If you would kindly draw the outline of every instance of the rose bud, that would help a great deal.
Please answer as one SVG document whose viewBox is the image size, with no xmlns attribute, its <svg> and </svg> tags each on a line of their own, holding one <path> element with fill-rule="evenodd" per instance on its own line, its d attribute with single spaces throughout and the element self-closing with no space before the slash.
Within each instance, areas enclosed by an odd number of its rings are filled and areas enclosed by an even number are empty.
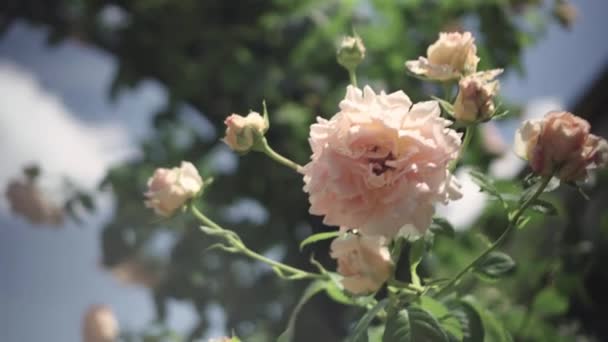
<svg viewBox="0 0 608 342">
<path fill-rule="evenodd" d="M 337 59 L 338 63 L 348 70 L 353 70 L 363 61 L 365 57 L 366 49 L 360 37 L 356 35 L 354 36 L 347 36 L 343 38 L 337 52 Z"/>
<path fill-rule="evenodd" d="M 345 289 L 354 294 L 367 294 L 378 290 L 390 277 L 393 265 L 391 259 L 390 254 L 386 245 L 386 239 L 381 236 L 366 236 L 350 233 L 346 233 L 344 236 L 337 238 L 332 242 L 330 254 L 332 258 L 337 259 L 338 265 L 337 271 L 344 277 L 342 283 Z"/>
<path fill-rule="evenodd" d="M 406 61 L 406 66 L 412 73 L 435 80 L 444 81 L 458 78 L 475 72 L 479 61 L 474 38 L 470 32 L 459 33 L 457 32 L 448 33 L 442 32 L 436 42 L 428 47 L 427 52 L 427 57 L 421 57 L 417 60 Z"/>
<path fill-rule="evenodd" d="M 225 123 L 227 128 L 223 141 L 233 150 L 237 152 L 244 153 L 254 148 L 258 140 L 262 138 L 268 129 L 269 127 L 268 121 L 257 112 L 251 112 L 245 117 L 241 116 L 237 114 L 233 114 L 226 118 Z"/>
<path fill-rule="evenodd" d="M 118 323 L 113 313 L 109 307 L 102 305 L 92 305 L 87 311 L 84 317 L 83 324 L 83 342 L 113 342 L 118 340 L 119 330 Z"/>
<path fill-rule="evenodd" d="M 459 82 L 459 92 L 454 104 L 454 118 L 459 121 L 466 123 L 472 123 L 478 121 L 487 121 L 495 112 L 494 98 L 497 94 L 499 89 L 499 83 L 495 78 L 502 73 L 503 69 L 497 69 L 493 70 L 480 72 L 462 78 Z"/>
<path fill-rule="evenodd" d="M 148 191 L 144 194 L 146 198 L 145 205 L 149 208 L 153 208 L 156 214 L 165 217 L 169 217 L 188 200 L 194 197 L 201 189 L 203 185 L 203 181 L 197 170 L 192 163 L 188 162 L 182 161 L 181 166 L 170 169 L 162 168 L 156 169 L 153 176 L 148 179 Z"/>
<path fill-rule="evenodd" d="M 590 133 L 590 126 L 587 121 L 568 112 L 551 112 L 541 119 L 525 121 L 515 134 L 515 152 L 521 157 L 528 160 L 534 172 L 544 176 L 554 175 L 564 181 L 577 181 L 586 179 L 589 170 L 600 167 L 606 167 L 607 161 L 608 146 L 605 140 Z"/>
</svg>

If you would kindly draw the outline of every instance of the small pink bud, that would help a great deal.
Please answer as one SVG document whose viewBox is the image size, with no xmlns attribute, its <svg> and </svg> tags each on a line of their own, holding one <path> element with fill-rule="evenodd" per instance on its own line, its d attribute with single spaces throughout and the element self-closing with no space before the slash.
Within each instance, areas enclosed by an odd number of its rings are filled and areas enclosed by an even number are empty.
<svg viewBox="0 0 608 342">
<path fill-rule="evenodd" d="M 83 324 L 83 342 L 116 342 L 119 334 L 119 328 L 118 323 L 113 313 L 110 308 L 104 305 L 92 305 L 87 311 L 84 317 Z"/>
<path fill-rule="evenodd" d="M 454 105 L 454 118 L 459 121 L 469 123 L 488 120 L 495 112 L 494 98 L 497 94 L 499 89 L 499 83 L 495 78 L 503 72 L 502 68 L 493 70 L 476 73 L 462 78 L 459 82 L 459 92 Z"/>
<path fill-rule="evenodd" d="M 233 114 L 226 118 L 225 123 L 227 128 L 223 141 L 233 150 L 237 152 L 247 152 L 253 148 L 259 138 L 263 137 L 269 126 L 267 121 L 258 112 L 251 112 L 245 117 L 241 116 L 237 114 Z"/>
</svg>

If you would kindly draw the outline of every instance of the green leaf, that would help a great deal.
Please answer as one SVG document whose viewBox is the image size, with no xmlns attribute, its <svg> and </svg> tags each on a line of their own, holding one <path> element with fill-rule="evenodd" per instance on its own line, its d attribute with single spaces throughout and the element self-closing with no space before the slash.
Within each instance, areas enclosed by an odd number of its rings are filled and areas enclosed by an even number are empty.
<svg viewBox="0 0 608 342">
<path fill-rule="evenodd" d="M 568 310 L 569 304 L 568 299 L 562 294 L 554 287 L 549 287 L 542 290 L 535 298 L 532 306 L 535 313 L 544 316 L 555 316 L 563 314 Z"/>
<path fill-rule="evenodd" d="M 367 333 L 367 329 L 370 324 L 377 314 L 379 312 L 387 306 L 389 302 L 388 298 L 385 298 L 377 303 L 372 309 L 368 310 L 364 315 L 359 321 L 355 327 L 353 333 L 348 340 L 350 342 L 358 342 L 367 341 L 368 336 Z"/>
<path fill-rule="evenodd" d="M 482 276 L 482 279 L 487 278 L 494 280 L 509 273 L 513 271 L 516 265 L 513 259 L 508 255 L 504 253 L 500 252 L 491 252 L 477 265 L 475 267 L 475 271 L 477 274 Z"/>
<path fill-rule="evenodd" d="M 344 291 L 343 287 L 340 281 L 341 276 L 337 273 L 329 272 L 328 274 L 332 280 L 327 281 L 325 287 L 326 294 L 332 299 L 337 302 L 342 304 L 351 305 L 355 304 L 352 298 L 346 295 Z"/>
<path fill-rule="evenodd" d="M 435 317 L 437 317 L 440 323 L 447 333 L 460 342 L 463 338 L 463 332 L 460 321 L 458 320 L 456 316 L 452 314 L 444 304 L 428 296 L 422 296 L 420 299 L 420 306 L 431 314 Z"/>
<path fill-rule="evenodd" d="M 469 295 L 462 298 L 462 302 L 467 304 L 476 312 L 477 312 L 482 321 L 484 333 L 484 342 L 511 342 L 512 338 L 508 332 L 505 328 L 490 311 L 484 309 L 475 299 L 475 298 Z"/>
<path fill-rule="evenodd" d="M 300 244 L 300 250 L 301 250 L 306 246 L 313 243 L 324 240 L 334 238 L 342 234 L 338 231 L 334 231 L 332 232 L 323 232 L 312 235 L 303 240 Z"/>
<path fill-rule="evenodd" d="M 449 337 L 435 317 L 427 311 L 414 305 L 405 309 L 397 310 L 391 310 L 388 315 L 385 329 L 383 337 L 383 342 L 415 342 L 422 341 L 445 342 L 449 342 Z"/>
<path fill-rule="evenodd" d="M 551 203 L 547 201 L 539 199 L 535 199 L 537 200 L 534 200 L 530 207 L 531 209 L 544 215 L 551 216 L 556 216 L 558 212 L 555 206 Z"/>
<path fill-rule="evenodd" d="M 449 221 L 444 218 L 437 217 L 433 217 L 433 219 L 432 223 L 430 227 L 431 232 L 438 234 L 444 235 L 450 238 L 454 238 L 455 234 L 455 230 Z"/>
<path fill-rule="evenodd" d="M 476 170 L 471 170 L 469 173 L 473 182 L 477 184 L 480 188 L 482 192 L 483 191 L 494 197 L 504 203 L 504 200 L 492 181 L 488 176 L 483 173 Z"/>
<path fill-rule="evenodd" d="M 277 342 L 289 342 L 293 340 L 295 329 L 295 325 L 297 316 L 305 303 L 309 300 L 316 294 L 325 289 L 325 281 L 315 281 L 308 286 L 304 292 L 301 298 L 295 307 L 289 319 L 287 327 L 285 331 L 277 338 Z"/>
<path fill-rule="evenodd" d="M 453 105 L 449 102 L 445 100 L 438 97 L 432 96 L 431 97 L 432 99 L 436 101 L 437 101 L 444 111 L 452 116 L 453 116 L 454 112 L 454 110 Z"/>
<path fill-rule="evenodd" d="M 462 339 L 459 341 L 466 342 L 483 342 L 485 333 L 483 323 L 480 314 L 473 305 L 465 301 L 458 300 L 452 310 L 452 313 L 460 323 L 462 331 Z"/>
</svg>

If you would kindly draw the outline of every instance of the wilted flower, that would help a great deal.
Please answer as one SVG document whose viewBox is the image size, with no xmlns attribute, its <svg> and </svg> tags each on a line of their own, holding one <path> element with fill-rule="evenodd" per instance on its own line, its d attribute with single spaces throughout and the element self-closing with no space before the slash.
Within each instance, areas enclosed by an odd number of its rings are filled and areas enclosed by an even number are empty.
<svg viewBox="0 0 608 342">
<path fill-rule="evenodd" d="M 488 120 L 495 112 L 494 98 L 497 94 L 499 89 L 499 82 L 494 79 L 504 71 L 501 69 L 494 69 L 494 70 L 479 72 L 462 78 L 459 82 L 459 92 L 454 105 L 454 118 L 459 121 L 469 123 Z"/>
<path fill-rule="evenodd" d="M 182 161 L 181 166 L 170 169 L 162 168 L 156 169 L 153 176 L 148 179 L 148 191 L 144 194 L 146 198 L 145 205 L 149 208 L 153 208 L 159 216 L 169 217 L 189 199 L 193 198 L 201 189 L 203 185 L 203 181 L 197 170 L 192 163 L 188 162 Z"/>
<path fill-rule="evenodd" d="M 457 182 L 448 169 L 448 164 L 457 157 L 461 141 L 459 133 L 447 127 L 452 123 L 440 117 L 440 110 L 436 101 L 421 102 L 413 105 L 407 95 L 401 91 L 390 94 L 376 94 L 369 86 L 362 90 L 349 85 L 345 99 L 340 104 L 341 111 L 329 120 L 318 118 L 316 123 L 311 126 L 309 141 L 313 152 L 311 160 L 301 171 L 304 175 L 304 191 L 309 192 L 310 212 L 316 215 L 324 215 L 324 223 L 330 225 L 356 227 L 366 235 L 383 235 L 391 239 L 398 233 L 417 235 L 424 232 L 430 225 L 436 201 L 444 202 L 461 197 Z"/>
<path fill-rule="evenodd" d="M 33 179 L 25 180 L 14 180 L 9 183 L 5 195 L 9 202 L 12 211 L 17 214 L 22 215 L 34 224 L 42 224 L 59 225 L 63 222 L 64 214 L 63 210 L 47 198 L 42 191 L 38 188 Z"/>
<path fill-rule="evenodd" d="M 515 152 L 521 157 L 528 160 L 534 172 L 544 176 L 548 176 L 554 174 L 563 181 L 575 181 L 587 179 L 589 170 L 599 167 L 606 167 L 608 162 L 608 144 L 606 140 L 589 133 L 591 127 L 587 121 L 568 112 L 550 112 L 544 118 L 525 121 L 515 134 Z"/>
<path fill-rule="evenodd" d="M 406 61 L 406 66 L 412 73 L 435 80 L 444 81 L 458 78 L 476 71 L 479 58 L 476 54 L 476 47 L 474 38 L 470 32 L 459 33 L 455 32 L 448 33 L 442 32 L 436 42 L 428 47 L 427 52 L 427 57 L 421 57 L 417 60 Z"/>
<path fill-rule="evenodd" d="M 347 36 L 343 38 L 337 52 L 337 62 L 348 70 L 352 70 L 355 68 L 364 60 L 365 56 L 366 49 L 361 39 L 358 35 L 353 36 Z"/>
<path fill-rule="evenodd" d="M 337 238 L 332 242 L 330 254 L 332 258 L 337 259 L 338 265 L 337 271 L 343 276 L 342 283 L 345 289 L 354 294 L 364 294 L 376 291 L 385 283 L 390 276 L 393 265 L 390 256 L 386 243 L 386 239 L 381 236 L 367 236 L 351 233 L 347 233 L 341 237 Z"/>
<path fill-rule="evenodd" d="M 104 305 L 92 305 L 87 311 L 84 317 L 83 324 L 83 342 L 113 342 L 117 340 L 119 333 L 119 328 L 118 323 L 113 313 L 110 308 Z"/>
<path fill-rule="evenodd" d="M 225 121 L 226 129 L 225 137 L 223 140 L 231 149 L 237 152 L 247 152 L 254 147 L 256 141 L 262 137 L 268 129 L 269 125 L 266 119 L 256 112 L 251 112 L 245 117 L 241 116 L 237 114 L 233 114 L 227 117 Z"/>
</svg>

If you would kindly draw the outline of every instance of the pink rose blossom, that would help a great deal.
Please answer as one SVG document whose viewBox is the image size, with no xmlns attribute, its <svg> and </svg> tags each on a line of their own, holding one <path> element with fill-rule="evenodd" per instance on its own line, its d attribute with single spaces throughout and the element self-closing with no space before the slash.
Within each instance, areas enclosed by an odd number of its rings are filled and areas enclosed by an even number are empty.
<svg viewBox="0 0 608 342">
<path fill-rule="evenodd" d="M 546 176 L 554 174 L 563 181 L 577 181 L 586 179 L 589 170 L 600 167 L 606 167 L 608 162 L 608 144 L 605 139 L 596 136 L 590 133 L 590 126 L 587 121 L 568 112 L 559 112 L 555 111 L 547 114 L 544 118 L 525 121 L 516 133 L 515 142 L 515 152 L 524 159 L 528 160 L 533 171 L 541 175 Z"/>
<path fill-rule="evenodd" d="M 200 190 L 203 184 L 203 181 L 194 165 L 189 162 L 182 162 L 180 167 L 176 167 L 171 169 L 161 168 L 156 169 L 153 176 L 148 179 L 148 191 L 144 194 L 146 198 L 145 205 L 149 208 L 153 208 L 159 216 L 169 217 L 189 199 L 193 198 Z"/>
<path fill-rule="evenodd" d="M 364 236 L 347 232 L 344 236 L 337 238 L 332 242 L 330 254 L 332 258 L 337 259 L 338 265 L 337 271 L 343 276 L 342 283 L 345 289 L 354 294 L 364 294 L 376 291 L 385 283 L 390 276 L 393 266 L 388 249 L 386 246 L 386 239 L 381 236 Z"/>
<path fill-rule="evenodd" d="M 435 80 L 444 81 L 458 78 L 476 71 L 479 58 L 476 54 L 477 52 L 474 38 L 470 32 L 461 33 L 457 32 L 446 33 L 441 32 L 437 41 L 428 47 L 427 52 L 427 57 L 421 57 L 417 60 L 411 60 L 406 62 L 406 66 L 412 73 Z"/>
<path fill-rule="evenodd" d="M 424 233 L 432 221 L 435 203 L 461 198 L 459 185 L 448 169 L 448 164 L 456 159 L 461 142 L 460 134 L 448 127 L 451 122 L 440 117 L 440 109 L 436 101 L 421 102 L 413 105 L 407 95 L 401 91 L 390 94 L 376 94 L 369 86 L 362 90 L 349 85 L 345 99 L 340 104 L 341 111 L 329 120 L 318 118 L 318 123 L 312 125 L 309 140 L 313 153 L 310 161 L 301 171 L 304 175 L 304 191 L 309 192 L 310 213 L 324 216 L 324 223 L 329 225 L 355 227 L 367 235 L 383 235 L 392 239 L 397 233 L 416 235 Z"/>
</svg>

